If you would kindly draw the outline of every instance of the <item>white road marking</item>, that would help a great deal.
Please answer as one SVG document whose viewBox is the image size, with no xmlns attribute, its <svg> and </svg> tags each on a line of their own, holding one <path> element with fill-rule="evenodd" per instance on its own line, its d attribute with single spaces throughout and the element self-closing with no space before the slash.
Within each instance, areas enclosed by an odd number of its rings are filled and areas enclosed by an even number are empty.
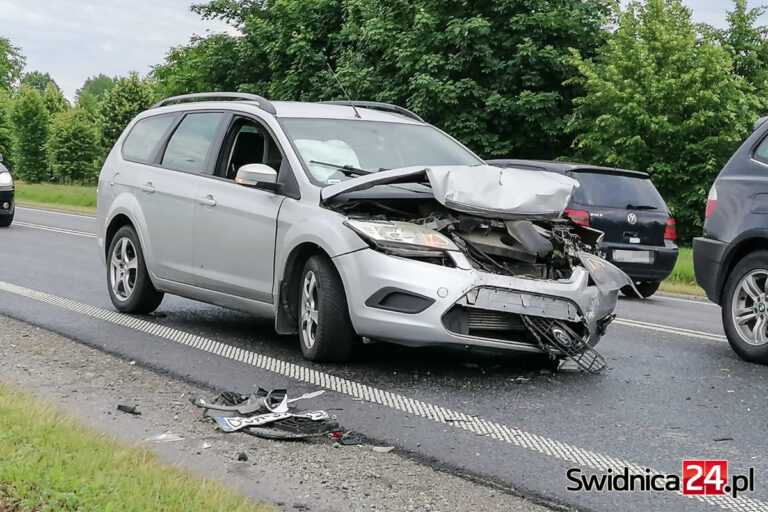
<svg viewBox="0 0 768 512">
<path fill-rule="evenodd" d="M 82 237 L 96 239 L 97 235 L 92 233 L 61 228 L 37 224 L 30 223 L 19 221 L 14 221 L 13 225 L 46 231 Z"/>
<path fill-rule="evenodd" d="M 672 334 L 715 341 L 727 341 L 726 336 L 719 334 L 676 327 L 629 319 L 622 318 L 614 320 L 614 324 L 645 329 Z"/>
<path fill-rule="evenodd" d="M 652 300 L 659 299 L 671 301 L 681 302 L 707 306 L 720 307 L 719 305 L 707 300 L 701 299 L 703 300 L 687 299 L 678 297 L 674 297 L 662 295 L 654 295 Z"/>
<path fill-rule="evenodd" d="M 330 390 L 359 400 L 363 400 L 433 421 L 455 428 L 564 461 L 604 472 L 610 469 L 617 472 L 628 466 L 630 473 L 645 475 L 647 466 L 579 447 L 540 435 L 509 427 L 503 424 L 342 378 L 324 372 L 257 353 L 253 351 L 234 347 L 217 341 L 139 318 L 9 283 L 0 281 L 0 290 L 148 334 L 275 373 L 282 376 Z M 768 512 L 768 503 L 744 496 L 733 498 L 729 496 L 690 496 L 684 496 L 727 510 L 742 512 Z M 651 474 L 662 474 L 649 467 Z"/>
<path fill-rule="evenodd" d="M 16 208 L 18 210 L 25 210 L 44 213 L 48 214 L 64 216 L 81 218 L 90 219 L 96 219 L 95 215 L 66 212 L 60 210 L 56 210 L 43 208 L 39 208 L 28 206 L 21 205 L 17 203 Z"/>
</svg>

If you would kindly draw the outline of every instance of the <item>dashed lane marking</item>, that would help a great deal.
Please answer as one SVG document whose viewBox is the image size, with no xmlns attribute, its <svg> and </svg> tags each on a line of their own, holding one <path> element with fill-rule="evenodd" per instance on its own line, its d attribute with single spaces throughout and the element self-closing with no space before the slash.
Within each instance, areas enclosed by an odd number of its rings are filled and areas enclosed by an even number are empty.
<svg viewBox="0 0 768 512">
<path fill-rule="evenodd" d="M 75 217 L 83 219 L 96 219 L 95 215 L 80 213 L 75 213 L 58 210 L 44 208 L 40 208 L 21 205 L 17 203 L 16 208 L 17 210 L 26 211 L 31 211 L 55 215 L 71 217 Z"/>
<path fill-rule="evenodd" d="M 715 341 L 727 341 L 726 336 L 719 334 L 703 331 L 699 331 L 688 329 L 652 323 L 629 319 L 622 318 L 614 321 L 614 324 L 645 329 L 677 335 Z"/>
<path fill-rule="evenodd" d="M 623 471 L 623 467 L 628 467 L 630 472 L 645 475 L 647 467 L 630 461 L 582 448 L 540 435 L 511 428 L 506 425 L 384 390 L 248 350 L 233 347 L 224 343 L 139 318 L 9 283 L 0 281 L 0 290 L 151 335 L 262 369 L 286 377 L 423 418 L 553 458 L 604 472 L 610 469 L 615 472 Z M 768 503 L 744 496 L 733 498 L 729 496 L 685 496 L 727 510 L 741 512 L 768 512 Z M 652 469 L 650 474 L 662 474 Z"/>
</svg>

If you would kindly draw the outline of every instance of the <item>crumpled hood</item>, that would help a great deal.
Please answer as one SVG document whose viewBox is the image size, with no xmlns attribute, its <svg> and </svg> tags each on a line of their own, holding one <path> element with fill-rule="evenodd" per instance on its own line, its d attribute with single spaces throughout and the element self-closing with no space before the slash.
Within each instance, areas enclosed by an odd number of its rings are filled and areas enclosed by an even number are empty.
<svg viewBox="0 0 768 512">
<path fill-rule="evenodd" d="M 458 166 L 410 167 L 385 171 L 355 178 L 326 187 L 321 192 L 321 200 L 323 204 L 344 193 L 363 190 L 379 185 L 388 184 L 429 181 L 436 200 L 450 209 L 474 215 L 504 219 L 527 218 L 553 218 L 561 216 L 569 202 L 574 189 L 579 186 L 577 181 L 562 175 L 548 172 L 481 165 L 477 166 Z"/>
</svg>

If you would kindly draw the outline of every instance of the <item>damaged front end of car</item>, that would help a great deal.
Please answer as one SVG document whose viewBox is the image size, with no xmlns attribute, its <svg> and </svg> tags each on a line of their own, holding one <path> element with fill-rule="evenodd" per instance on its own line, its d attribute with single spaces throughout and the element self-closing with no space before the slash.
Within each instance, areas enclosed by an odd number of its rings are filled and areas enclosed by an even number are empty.
<svg viewBox="0 0 768 512">
<path fill-rule="evenodd" d="M 448 343 L 544 352 L 554 358 L 569 357 L 585 370 L 597 373 L 605 368 L 605 360 L 592 349 L 613 319 L 619 288 L 632 283 L 622 271 L 603 259 L 600 247 L 602 232 L 575 224 L 562 214 L 577 183 L 567 177 L 545 172 L 478 166 L 414 168 L 386 171 L 336 184 L 323 190 L 323 204 L 347 216 L 344 223 L 371 246 L 371 254 L 355 256 L 358 273 L 366 276 L 359 299 L 370 309 L 400 314 L 387 320 L 385 313 L 352 311 L 353 322 L 361 335 L 412 345 Z M 380 254 L 395 258 L 392 267 Z"/>
</svg>

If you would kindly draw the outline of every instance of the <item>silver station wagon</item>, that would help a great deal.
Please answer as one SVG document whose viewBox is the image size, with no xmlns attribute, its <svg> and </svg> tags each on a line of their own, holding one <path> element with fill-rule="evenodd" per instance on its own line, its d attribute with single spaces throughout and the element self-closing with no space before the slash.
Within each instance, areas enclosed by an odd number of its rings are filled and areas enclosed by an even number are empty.
<svg viewBox="0 0 768 512">
<path fill-rule="evenodd" d="M 169 98 L 137 116 L 117 141 L 100 173 L 98 199 L 99 242 L 106 264 L 109 296 L 118 310 L 142 315 L 154 311 L 168 293 L 275 319 L 277 333 L 299 335 L 304 356 L 312 361 L 346 361 L 358 341 L 383 341 L 411 346 L 448 345 L 544 353 L 556 358 L 570 357 L 587 370 L 599 371 L 605 363 L 593 349 L 612 319 L 619 289 L 631 282 L 621 271 L 600 257 L 601 233 L 575 224 L 562 214 L 578 182 L 553 173 L 490 166 L 461 144 L 403 107 L 371 102 L 298 103 L 269 101 L 259 96 L 237 93 L 206 93 Z"/>
</svg>

